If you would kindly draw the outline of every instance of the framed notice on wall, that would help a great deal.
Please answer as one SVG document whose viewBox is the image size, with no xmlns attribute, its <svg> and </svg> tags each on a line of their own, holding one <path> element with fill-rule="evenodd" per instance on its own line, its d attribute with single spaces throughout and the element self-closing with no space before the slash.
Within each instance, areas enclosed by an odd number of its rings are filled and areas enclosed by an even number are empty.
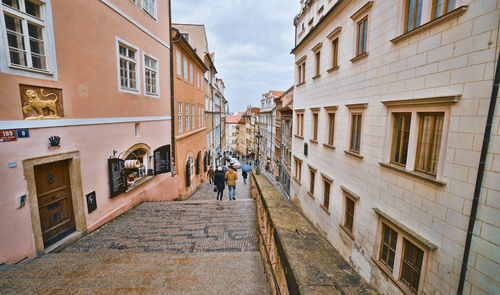
<svg viewBox="0 0 500 295">
<path fill-rule="evenodd" d="M 127 189 L 126 177 L 125 172 L 125 161 L 121 159 L 115 158 L 109 158 L 108 161 L 109 186 L 110 190 L 110 198 L 113 198 L 120 194 L 125 192 Z"/>
<path fill-rule="evenodd" d="M 164 146 L 157 148 L 154 152 L 154 170 L 155 168 L 154 174 L 156 175 L 171 172 L 170 155 L 170 145 L 164 145 Z"/>
</svg>

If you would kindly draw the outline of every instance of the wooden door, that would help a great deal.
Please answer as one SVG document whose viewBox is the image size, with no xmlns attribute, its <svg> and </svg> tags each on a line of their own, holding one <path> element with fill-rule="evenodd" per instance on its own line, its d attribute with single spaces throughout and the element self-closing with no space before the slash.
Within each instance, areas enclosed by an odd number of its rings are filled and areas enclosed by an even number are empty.
<svg viewBox="0 0 500 295">
<path fill-rule="evenodd" d="M 45 247 L 59 240 L 75 230 L 75 224 L 70 183 L 68 162 L 67 160 L 36 166 L 34 166 L 36 187 L 38 201 L 40 221 L 42 234 Z"/>
</svg>

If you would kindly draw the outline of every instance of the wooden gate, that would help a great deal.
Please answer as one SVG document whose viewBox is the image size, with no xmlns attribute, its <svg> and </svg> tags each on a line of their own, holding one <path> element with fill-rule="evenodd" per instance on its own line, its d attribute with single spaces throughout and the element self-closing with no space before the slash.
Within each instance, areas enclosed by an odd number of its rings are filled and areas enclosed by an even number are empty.
<svg viewBox="0 0 500 295">
<path fill-rule="evenodd" d="M 45 248 L 63 238 L 75 230 L 75 224 L 68 166 L 69 162 L 65 160 L 37 166 L 34 167 L 36 187 L 39 211 L 40 221 L 42 234 Z"/>
</svg>

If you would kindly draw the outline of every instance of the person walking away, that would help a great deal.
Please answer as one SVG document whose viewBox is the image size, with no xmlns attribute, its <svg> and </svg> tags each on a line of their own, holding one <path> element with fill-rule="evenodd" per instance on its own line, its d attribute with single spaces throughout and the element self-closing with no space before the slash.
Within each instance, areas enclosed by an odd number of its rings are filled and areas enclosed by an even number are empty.
<svg viewBox="0 0 500 295">
<path fill-rule="evenodd" d="M 229 169 L 226 173 L 225 176 L 225 177 L 227 180 L 227 182 L 229 190 L 229 200 L 233 200 L 237 199 L 235 197 L 236 190 L 235 192 L 236 186 L 236 180 L 238 177 L 238 175 L 236 171 L 231 165 Z"/>
<path fill-rule="evenodd" d="M 246 182 L 248 174 L 246 171 L 242 171 L 242 175 L 245 185 L 246 183 Z"/>
<path fill-rule="evenodd" d="M 223 193 L 223 192 L 225 188 L 225 176 L 223 171 L 221 167 L 218 167 L 214 174 L 214 183 L 217 189 L 217 200 L 218 200 L 222 201 Z"/>
<path fill-rule="evenodd" d="M 207 175 L 209 178 L 209 183 L 212 184 L 215 172 L 213 168 L 211 167 L 213 166 L 210 166 L 208 172 L 207 171 Z"/>
</svg>

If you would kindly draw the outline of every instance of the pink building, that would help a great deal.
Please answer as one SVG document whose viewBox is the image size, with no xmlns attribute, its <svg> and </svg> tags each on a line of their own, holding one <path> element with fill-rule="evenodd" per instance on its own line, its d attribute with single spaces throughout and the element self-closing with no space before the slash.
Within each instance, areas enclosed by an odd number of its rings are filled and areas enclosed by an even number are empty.
<svg viewBox="0 0 500 295">
<path fill-rule="evenodd" d="M 2 100 L 0 117 L 0 199 L 0 263 L 14 263 L 26 257 L 34 257 L 52 250 L 60 245 L 95 229 L 143 201 L 158 201 L 176 198 L 178 190 L 177 178 L 171 173 L 171 115 L 169 1 L 145 0 L 68 0 L 3 0 L 0 4 L 0 96 Z"/>
</svg>

